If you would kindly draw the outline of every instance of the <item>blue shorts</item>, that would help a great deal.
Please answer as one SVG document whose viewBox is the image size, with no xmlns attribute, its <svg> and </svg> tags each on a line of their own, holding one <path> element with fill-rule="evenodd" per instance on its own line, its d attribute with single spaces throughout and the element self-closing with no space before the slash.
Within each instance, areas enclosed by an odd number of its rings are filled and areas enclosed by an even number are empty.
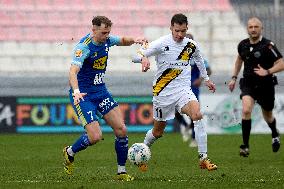
<svg viewBox="0 0 284 189">
<path fill-rule="evenodd" d="M 94 93 L 86 93 L 88 94 L 84 96 L 84 101 L 82 100 L 81 99 L 80 103 L 75 106 L 72 94 L 72 90 L 69 90 L 69 97 L 73 108 L 81 122 L 84 127 L 88 124 L 94 121 L 98 121 L 98 115 L 104 116 L 106 114 L 111 110 L 117 106 L 119 104 L 115 101 L 110 93 L 106 91 L 106 92 L 100 94 Z"/>
</svg>

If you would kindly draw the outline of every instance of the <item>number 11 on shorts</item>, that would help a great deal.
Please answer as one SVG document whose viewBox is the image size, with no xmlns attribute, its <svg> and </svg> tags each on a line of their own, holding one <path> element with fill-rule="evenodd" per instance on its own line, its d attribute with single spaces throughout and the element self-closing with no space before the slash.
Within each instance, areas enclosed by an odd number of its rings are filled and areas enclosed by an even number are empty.
<svg viewBox="0 0 284 189">
<path fill-rule="evenodd" d="M 156 111 L 156 115 L 158 118 L 162 118 L 162 112 L 161 108 L 156 108 L 155 111 Z"/>
</svg>

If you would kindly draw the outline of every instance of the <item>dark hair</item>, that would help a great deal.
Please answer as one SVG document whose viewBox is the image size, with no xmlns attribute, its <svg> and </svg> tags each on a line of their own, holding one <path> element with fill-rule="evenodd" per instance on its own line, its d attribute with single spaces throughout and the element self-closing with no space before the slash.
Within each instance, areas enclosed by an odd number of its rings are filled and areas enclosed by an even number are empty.
<svg viewBox="0 0 284 189">
<path fill-rule="evenodd" d="M 110 19 L 104 16 L 95 16 L 92 20 L 92 25 L 95 26 L 101 26 L 101 24 L 105 24 L 106 27 L 111 27 L 112 25 L 112 23 Z"/>
<path fill-rule="evenodd" d="M 186 16 L 185 15 L 180 13 L 181 14 L 176 14 L 172 17 L 171 22 L 171 26 L 175 25 L 173 24 L 175 23 L 181 25 L 185 23 L 187 25 L 188 25 L 188 21 Z"/>
</svg>

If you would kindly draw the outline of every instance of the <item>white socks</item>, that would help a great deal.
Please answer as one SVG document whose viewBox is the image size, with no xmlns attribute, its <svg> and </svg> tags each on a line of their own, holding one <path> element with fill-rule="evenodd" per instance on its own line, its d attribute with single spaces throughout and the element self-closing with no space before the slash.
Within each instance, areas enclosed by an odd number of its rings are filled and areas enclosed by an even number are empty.
<svg viewBox="0 0 284 189">
<path fill-rule="evenodd" d="M 71 146 L 67 149 L 67 153 L 71 156 L 74 157 L 75 155 L 75 154 L 72 150 L 72 146 Z"/>
<path fill-rule="evenodd" d="M 204 127 L 202 120 L 197 120 L 199 121 L 194 121 L 194 126 L 195 136 L 198 146 L 198 151 L 200 159 L 201 160 L 207 158 L 207 134 Z"/>
<path fill-rule="evenodd" d="M 116 172 L 121 173 L 126 173 L 126 171 L 125 166 L 122 166 L 118 165 L 118 171 Z"/>
<path fill-rule="evenodd" d="M 146 135 L 144 139 L 144 144 L 145 144 L 150 147 L 150 146 L 158 139 L 154 137 L 152 133 L 152 129 L 150 130 L 146 133 Z"/>
</svg>

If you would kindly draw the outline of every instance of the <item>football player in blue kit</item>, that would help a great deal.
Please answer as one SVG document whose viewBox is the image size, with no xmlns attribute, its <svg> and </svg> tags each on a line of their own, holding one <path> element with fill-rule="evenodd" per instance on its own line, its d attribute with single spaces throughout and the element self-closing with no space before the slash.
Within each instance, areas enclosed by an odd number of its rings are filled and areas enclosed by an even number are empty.
<svg viewBox="0 0 284 189">
<path fill-rule="evenodd" d="M 118 171 L 117 172 L 117 179 L 120 180 L 129 181 L 134 179 L 133 177 L 127 174 L 125 167 L 126 159 L 127 161 L 128 143 L 127 130 L 117 103 L 107 89 L 103 80 L 107 65 L 108 54 L 110 47 L 115 45 L 122 46 L 129 46 L 135 43 L 142 44 L 147 41 L 143 38 L 139 38 L 135 39 L 131 37 L 122 37 L 110 35 L 112 23 L 106 16 L 97 16 L 92 19 L 92 32 L 83 37 L 75 47 L 72 61 L 69 73 L 70 88 L 69 95 L 72 105 L 86 132 L 82 134 L 80 138 L 71 146 L 68 146 L 63 149 L 64 163 L 64 169 L 67 174 L 72 174 L 74 165 L 74 157 L 76 153 L 87 148 L 87 147 L 95 144 L 102 139 L 102 133 L 97 116 L 97 112 L 102 115 L 107 124 L 111 126 L 115 135 L 115 149 L 117 156 Z"/>
</svg>

